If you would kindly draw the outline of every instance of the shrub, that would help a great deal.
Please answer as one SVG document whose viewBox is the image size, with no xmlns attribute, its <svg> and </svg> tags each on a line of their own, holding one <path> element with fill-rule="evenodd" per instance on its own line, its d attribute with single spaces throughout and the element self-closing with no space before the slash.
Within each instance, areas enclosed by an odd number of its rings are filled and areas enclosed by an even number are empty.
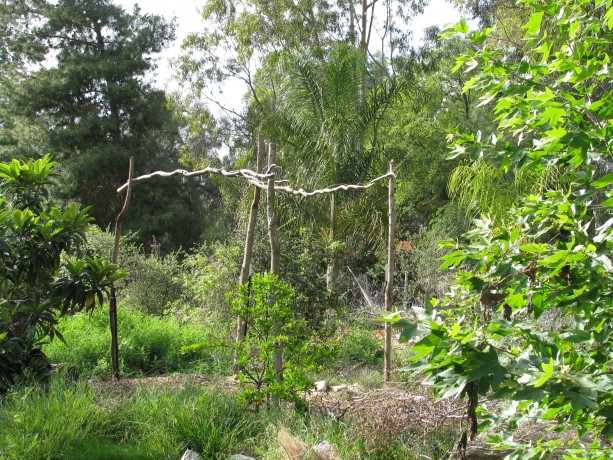
<svg viewBox="0 0 613 460">
<path fill-rule="evenodd" d="M 0 392 L 17 375 L 27 371 L 43 377 L 49 370 L 48 362 L 41 350 L 42 343 L 57 336 L 61 337 L 56 328 L 59 318 L 83 310 L 91 311 L 97 302 L 101 303 L 106 290 L 122 275 L 113 265 L 101 259 L 81 257 L 86 228 L 91 219 L 86 210 L 73 205 L 64 210 L 51 206 L 47 200 L 47 185 L 54 163 L 46 155 L 43 159 L 24 162 L 14 160 L 9 164 L 0 164 L 0 285 Z"/>
<path fill-rule="evenodd" d="M 179 301 L 183 299 L 182 290 L 182 264 L 178 253 L 170 253 L 165 255 L 153 254 L 146 254 L 141 246 L 134 244 L 135 235 L 129 233 L 121 237 L 119 263 L 120 267 L 126 271 L 127 275 L 121 282 L 117 283 L 117 292 L 119 297 L 123 299 L 129 299 L 130 304 L 149 314 L 161 316 L 168 314 Z M 103 231 L 97 227 L 92 227 L 88 233 L 87 251 L 99 257 L 108 258 L 113 246 L 114 237 L 112 233 Z"/>
<path fill-rule="evenodd" d="M 363 329 L 351 328 L 346 332 L 342 331 L 338 338 L 338 348 L 335 356 L 336 360 L 336 366 L 340 367 L 354 365 L 383 365 L 383 343 L 382 336 L 378 338 L 376 330 L 369 330 Z"/>
<path fill-rule="evenodd" d="M 297 392 L 308 388 L 313 385 L 306 375 L 306 369 L 312 364 L 312 360 L 316 355 L 316 348 L 307 342 L 305 322 L 293 309 L 294 291 L 274 274 L 270 273 L 265 275 L 257 274 L 253 276 L 249 284 L 238 286 L 234 292 L 228 295 L 228 301 L 234 313 L 242 317 L 247 322 L 247 332 L 243 342 L 237 345 L 237 363 L 239 368 L 238 379 L 242 388 L 241 399 L 247 403 L 255 403 L 255 410 L 266 401 L 270 401 L 271 397 L 300 403 Z M 282 370 L 275 366 L 275 356 L 282 353 Z"/>
<path fill-rule="evenodd" d="M 525 59 L 516 59 L 510 50 L 484 49 L 459 58 L 457 67 L 478 68 L 478 72 L 465 87 L 483 91 L 483 101 L 495 100 L 498 129 L 490 136 L 461 135 L 456 141 L 454 155 L 487 160 L 505 172 L 538 173 L 554 164 L 566 179 L 547 192 L 525 196 L 518 206 L 510 210 L 509 220 L 498 224 L 486 218 L 476 221 L 473 229 L 465 235 L 470 243 L 445 256 L 442 268 L 457 267 L 456 282 L 449 295 L 415 311 L 419 324 L 404 323 L 405 337 L 418 336 L 411 365 L 444 397 L 465 397 L 468 422 L 459 447 L 464 448 L 480 427 L 498 430 L 488 441 L 497 449 L 511 449 L 510 458 L 545 458 L 551 457 L 603 459 L 612 458 L 613 416 L 613 378 L 611 371 L 613 291 L 611 251 L 613 247 L 613 173 L 602 175 L 602 170 L 612 159 L 610 109 L 613 103 L 608 64 L 613 33 L 613 7 L 611 2 L 572 1 L 566 2 L 524 0 L 530 19 L 525 26 Z M 512 436 L 519 424 L 540 423 L 552 431 L 576 430 L 578 435 L 571 441 L 543 438 L 526 443 Z M 547 313 L 565 318 L 553 327 L 546 327 L 537 320 Z M 476 44 L 483 44 L 491 30 L 469 33 Z M 501 400 L 499 404 L 479 405 L 485 395 Z M 464 22 L 454 28 L 467 34 L 468 27 Z"/>
</svg>

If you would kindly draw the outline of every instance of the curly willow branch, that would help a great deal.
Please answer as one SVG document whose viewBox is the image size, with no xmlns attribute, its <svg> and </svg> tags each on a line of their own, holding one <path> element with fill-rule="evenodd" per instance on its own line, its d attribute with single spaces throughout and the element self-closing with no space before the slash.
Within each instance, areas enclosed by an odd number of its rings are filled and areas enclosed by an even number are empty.
<svg viewBox="0 0 613 460">
<path fill-rule="evenodd" d="M 259 174 L 247 169 L 234 170 L 228 171 L 222 168 L 216 168 L 210 167 L 200 170 L 191 172 L 181 169 L 169 172 L 158 171 L 132 179 L 133 182 L 149 179 L 155 177 L 168 177 L 176 175 L 181 175 L 185 177 L 192 177 L 207 174 L 218 174 L 227 177 L 241 177 L 246 179 L 250 184 L 262 189 L 267 189 L 267 184 L 261 180 L 265 180 L 274 175 L 270 173 L 277 165 L 272 165 L 265 174 Z M 308 192 L 301 189 L 296 190 L 288 186 L 275 186 L 275 191 L 277 192 L 306 197 L 322 194 L 333 193 L 340 190 L 362 190 L 370 188 L 379 181 L 395 175 L 392 171 L 376 178 L 364 185 L 340 185 Z M 129 186 L 127 182 L 116 190 L 119 194 Z M 286 180 L 275 182 L 288 182 Z"/>
<path fill-rule="evenodd" d="M 158 171 L 137 177 L 132 180 L 132 182 L 136 182 L 156 177 L 169 177 L 177 175 L 181 175 L 185 177 L 193 177 L 208 174 L 216 174 L 228 177 L 241 177 L 249 179 L 267 179 L 273 176 L 270 171 L 276 165 L 272 165 L 270 169 L 264 174 L 259 174 L 247 169 L 234 170 L 228 171 L 222 168 L 208 167 L 204 169 L 191 172 L 182 169 L 178 169 L 170 172 Z M 117 193 L 120 193 L 128 187 L 128 183 L 127 182 L 117 189 Z"/>
</svg>

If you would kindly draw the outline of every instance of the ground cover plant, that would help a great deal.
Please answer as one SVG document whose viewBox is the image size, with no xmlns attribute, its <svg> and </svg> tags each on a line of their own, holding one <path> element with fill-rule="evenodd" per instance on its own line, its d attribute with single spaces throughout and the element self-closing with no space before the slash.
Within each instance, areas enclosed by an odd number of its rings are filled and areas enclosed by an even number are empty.
<svg viewBox="0 0 613 460">
<path fill-rule="evenodd" d="M 325 439 L 334 446 L 337 458 L 358 460 L 395 458 L 409 460 L 443 454 L 452 448 L 457 432 L 454 426 L 418 427 L 420 421 L 410 430 L 405 430 L 390 418 L 376 426 L 364 422 L 361 417 L 371 417 L 372 413 L 358 410 L 355 417 L 336 420 L 324 412 L 300 413 L 290 409 L 264 410 L 256 414 L 237 402 L 234 392 L 225 381 L 184 376 L 152 379 L 127 379 L 119 384 L 108 382 L 69 382 L 62 378 L 54 378 L 48 387 L 32 386 L 15 386 L 0 402 L 0 456 L 8 460 L 71 459 L 177 459 L 187 448 L 199 452 L 203 459 L 224 459 L 234 452 L 270 460 L 288 458 L 280 433 L 287 431 L 299 442 L 310 447 Z M 409 414 L 421 406 L 401 405 L 390 415 Z M 389 405 L 374 413 L 381 415 L 390 409 Z M 387 402 L 394 403 L 395 394 Z M 370 400 L 377 405 L 377 397 Z"/>
<path fill-rule="evenodd" d="M 249 450 L 255 436 L 263 432 L 261 420 L 243 412 L 233 396 L 220 391 L 213 385 L 207 388 L 199 388 L 188 383 L 179 387 L 165 386 L 144 386 L 129 390 L 115 386 L 93 386 L 83 383 L 77 384 L 55 379 L 47 389 L 39 387 L 16 387 L 1 401 L 0 422 L 0 457 L 8 459 L 28 459 L 59 458 L 72 459 L 179 458 L 186 449 L 190 448 L 213 460 L 240 448 Z"/>
</svg>

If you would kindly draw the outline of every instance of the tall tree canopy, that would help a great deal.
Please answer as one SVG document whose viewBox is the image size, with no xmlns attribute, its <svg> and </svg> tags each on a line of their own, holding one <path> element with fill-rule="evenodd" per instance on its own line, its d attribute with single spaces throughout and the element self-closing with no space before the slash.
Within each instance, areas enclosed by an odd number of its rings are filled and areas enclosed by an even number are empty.
<svg viewBox="0 0 613 460">
<path fill-rule="evenodd" d="M 61 195 L 93 205 L 92 214 L 100 225 L 107 226 L 117 213 L 121 202 L 114 189 L 126 179 L 128 158 L 135 155 L 137 174 L 157 169 L 168 169 L 178 166 L 178 145 L 180 141 L 177 124 L 168 108 L 164 92 L 154 88 L 149 80 L 155 67 L 154 55 L 162 50 L 174 37 L 174 24 L 154 15 L 141 14 L 137 6 L 131 14 L 108 0 L 63 0 L 56 2 L 30 2 L 27 8 L 14 10 L 11 23 L 23 29 L 23 22 L 36 14 L 37 21 L 29 21 L 28 37 L 44 53 L 20 55 L 29 61 L 29 66 L 4 65 L 0 83 L 2 131 L 0 138 L 0 155 L 4 158 L 11 157 L 38 156 L 45 152 L 52 153 L 62 164 L 66 178 L 61 187 Z M 205 191 L 188 190 L 181 181 L 170 181 L 136 188 L 133 208 L 139 216 L 131 221 L 137 223 L 143 238 L 173 236 L 181 243 L 190 244 L 198 239 L 202 230 L 201 219 L 191 208 L 200 210 L 211 201 Z M 16 59 L 20 52 L 14 39 L 7 48 Z"/>
</svg>

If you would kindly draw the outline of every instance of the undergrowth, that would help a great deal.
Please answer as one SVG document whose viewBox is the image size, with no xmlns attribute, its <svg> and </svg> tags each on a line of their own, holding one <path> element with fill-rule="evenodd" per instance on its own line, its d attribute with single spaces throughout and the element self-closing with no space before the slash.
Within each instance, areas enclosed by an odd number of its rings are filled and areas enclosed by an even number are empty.
<svg viewBox="0 0 613 460">
<path fill-rule="evenodd" d="M 57 459 L 102 459 L 179 458 L 187 448 L 198 451 L 203 458 L 214 459 L 253 443 L 256 436 L 263 431 L 262 421 L 251 414 L 243 412 L 232 396 L 211 388 L 206 389 L 187 386 L 183 388 L 139 388 L 127 394 L 119 395 L 102 387 L 89 386 L 84 383 L 70 384 L 56 378 L 46 390 L 40 387 L 19 388 L 6 395 L 0 404 L 0 458 L 20 460 Z"/>
<path fill-rule="evenodd" d="M 347 419 L 335 420 L 325 415 L 300 413 L 288 408 L 252 413 L 237 405 L 235 395 L 226 388 L 216 385 L 203 387 L 188 383 L 170 387 L 138 385 L 132 388 L 105 383 L 68 382 L 56 375 L 47 387 L 16 387 L 0 400 L 0 458 L 11 460 L 66 459 L 178 459 L 187 448 L 196 451 L 204 459 L 221 459 L 237 452 L 264 460 L 288 458 L 278 441 L 279 431 L 286 430 L 310 447 L 325 439 L 333 445 L 338 458 L 360 460 L 438 458 L 453 445 L 454 433 L 445 428 L 425 435 L 408 432 L 396 438 L 384 436 L 378 431 L 367 432 Z"/>
<path fill-rule="evenodd" d="M 154 375 L 173 373 L 198 373 L 213 374 L 226 373 L 230 367 L 232 352 L 222 330 L 202 323 L 183 323 L 173 316 L 160 317 L 148 315 L 127 306 L 119 310 L 118 317 L 120 369 L 123 376 Z M 61 364 L 63 369 L 71 369 L 82 378 L 107 378 L 111 375 L 110 364 L 110 335 L 107 311 L 100 309 L 91 314 L 79 314 L 61 319 L 59 328 L 65 339 L 65 344 L 57 339 L 44 347 L 44 351 L 52 362 Z"/>
</svg>

